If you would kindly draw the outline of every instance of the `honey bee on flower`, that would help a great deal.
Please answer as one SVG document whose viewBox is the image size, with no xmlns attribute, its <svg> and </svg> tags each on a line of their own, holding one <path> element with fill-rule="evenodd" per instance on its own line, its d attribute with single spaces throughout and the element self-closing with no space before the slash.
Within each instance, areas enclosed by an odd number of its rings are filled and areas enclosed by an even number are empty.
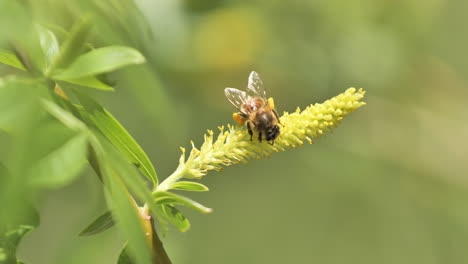
<svg viewBox="0 0 468 264">
<path fill-rule="evenodd" d="M 243 91 L 233 88 L 225 88 L 225 94 L 227 98 L 240 112 L 233 113 L 233 119 L 241 125 L 246 125 L 251 141 L 252 141 L 254 131 L 258 133 L 258 139 L 261 143 L 263 138 L 264 139 L 273 145 L 275 140 L 280 134 L 280 128 L 277 124 L 281 124 L 277 113 L 275 109 L 273 98 L 267 98 L 263 83 L 258 73 L 252 71 L 248 79 L 247 91 Z"/>
</svg>

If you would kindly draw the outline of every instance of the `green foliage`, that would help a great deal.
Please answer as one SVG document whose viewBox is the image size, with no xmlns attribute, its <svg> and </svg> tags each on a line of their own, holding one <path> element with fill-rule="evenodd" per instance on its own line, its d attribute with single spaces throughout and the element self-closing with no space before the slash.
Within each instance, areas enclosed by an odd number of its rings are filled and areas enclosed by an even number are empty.
<svg viewBox="0 0 468 264">
<path fill-rule="evenodd" d="M 48 29 L 38 24 L 36 26 L 36 30 L 38 33 L 40 44 L 43 52 L 45 63 L 45 72 L 46 72 L 51 69 L 50 68 L 53 61 L 59 53 L 59 44 L 57 39 L 54 33 Z"/>
<path fill-rule="evenodd" d="M 34 88 L 27 86 L 24 82 L 20 82 L 16 80 L 12 79 L 8 80 L 2 79 L 4 80 L 0 80 L 0 129 L 7 131 L 11 131 L 15 129 L 20 125 L 22 120 L 26 119 L 32 108 L 38 105 L 33 94 Z M 22 91 L 23 93 L 17 92 Z"/>
<path fill-rule="evenodd" d="M 208 213 L 212 212 L 212 209 L 204 206 L 186 197 L 169 192 L 161 191 L 157 191 L 159 192 L 154 192 L 153 195 L 155 199 L 155 204 L 160 205 L 170 204 L 171 205 L 178 204 L 186 206 L 204 213 Z"/>
<path fill-rule="evenodd" d="M 121 177 L 124 173 L 118 170 L 117 161 L 111 158 L 104 163 L 104 182 L 109 189 L 109 199 L 117 210 L 115 210 L 115 215 L 118 223 L 121 229 L 124 233 L 129 242 L 130 253 L 137 263 L 142 264 L 147 264 L 151 263 L 151 250 L 146 240 L 145 232 L 140 219 L 138 209 L 123 181 Z"/>
<path fill-rule="evenodd" d="M 133 263 L 132 259 L 129 254 L 129 250 L 127 248 L 127 243 L 121 252 L 121 253 L 118 260 L 118 264 L 131 264 Z"/>
<path fill-rule="evenodd" d="M 170 186 L 169 189 L 177 190 L 190 191 L 194 191 L 198 192 L 209 191 L 208 187 L 200 183 L 195 182 L 183 181 L 178 181 Z"/>
<path fill-rule="evenodd" d="M 144 57 L 136 50 L 131 48 L 125 47 L 113 46 L 95 49 L 80 56 L 69 66 L 63 71 L 53 75 L 52 77 L 60 80 L 79 79 L 113 71 L 122 67 L 133 64 L 139 64 L 145 61 Z"/>
<path fill-rule="evenodd" d="M 143 174 L 156 186 L 158 182 L 155 170 L 150 160 L 144 151 L 113 115 L 91 98 L 82 93 L 77 92 L 76 94 L 83 106 L 81 113 L 88 125 L 96 127 L 106 138 L 124 154 L 131 163 L 136 165 Z"/>
<path fill-rule="evenodd" d="M 50 68 L 48 72 L 53 72 L 58 68 L 66 68 L 69 64 L 73 62 L 77 56 L 81 54 L 85 49 L 85 44 L 92 29 L 92 20 L 90 17 L 86 17 L 75 24 L 71 30 L 68 36 L 63 43 L 59 54 L 54 59 Z"/>
<path fill-rule="evenodd" d="M 112 211 L 108 211 L 106 212 L 100 216 L 85 228 L 84 230 L 80 232 L 80 236 L 87 236 L 97 234 L 107 230 L 113 226 L 115 225 L 115 221 L 112 215 Z"/>
<path fill-rule="evenodd" d="M 87 87 L 94 88 L 101 90 L 113 91 L 114 90 L 113 87 L 110 86 L 102 82 L 98 79 L 95 77 L 83 77 L 85 78 L 71 79 L 63 80 L 69 83 Z"/>
<path fill-rule="evenodd" d="M 14 67 L 22 70 L 26 70 L 24 66 L 14 53 L 10 51 L 2 49 L 0 49 L 0 62 Z"/>
<path fill-rule="evenodd" d="M 176 227 L 179 231 L 183 232 L 187 231 L 190 227 L 190 223 L 188 219 L 175 207 L 169 204 L 165 204 L 167 205 L 162 205 L 157 207 L 157 211 L 156 211 L 159 216 L 159 218 L 161 218 L 167 221 Z M 165 224 L 165 222 L 162 223 Z"/>
<path fill-rule="evenodd" d="M 88 160 L 102 180 L 104 185 L 108 190 L 108 202 L 114 209 L 115 221 L 109 212 L 100 217 L 85 229 L 81 234 L 88 235 L 99 233 L 110 227 L 116 222 L 126 235 L 132 258 L 138 263 L 150 263 L 152 251 L 147 241 L 138 206 L 133 197 L 139 200 L 153 202 L 150 190 L 135 169 L 135 165 L 156 186 L 158 181 L 155 171 L 149 159 L 142 149 L 117 120 L 106 110 L 83 92 L 79 86 L 87 86 L 105 90 L 112 90 L 110 86 L 99 81 L 96 76 L 125 66 L 144 62 L 144 57 L 137 51 L 129 47 L 113 46 L 96 49 L 81 55 L 85 49 L 86 39 L 92 28 L 92 19 L 86 18 L 73 28 L 61 45 L 52 30 L 42 25 L 36 24 L 31 27 L 39 40 L 42 56 L 36 57 L 22 51 L 20 59 L 14 50 L 24 50 L 19 45 L 10 50 L 2 49 L 0 55 L 0 62 L 27 71 L 29 75 L 0 80 L 0 128 L 16 139 L 12 144 L 12 156 L 4 166 L 11 171 L 1 184 L 8 187 L 3 194 L 3 198 L 19 202 L 5 206 L 5 214 L 13 216 L 1 224 L 2 230 L 25 222 L 29 209 L 21 203 L 19 197 L 31 199 L 21 194 L 27 193 L 32 194 L 67 185 L 78 176 Z M 75 105 L 60 84 L 61 80 L 80 85 L 71 87 L 72 91 L 83 105 Z M 23 65 L 22 60 L 26 60 L 33 65 L 39 65 L 41 77 L 37 78 L 38 72 Z"/>
<path fill-rule="evenodd" d="M 8 44 L 0 50 L 0 62 L 16 68 L 16 74 L 0 79 L 0 127 L 12 140 L 6 161 L 1 160 L 1 170 L 8 172 L 0 187 L 3 198 L 13 202 L 4 206 L 5 214 L 10 218 L 1 222 L 0 231 L 9 230 L 0 251 L 0 258 L 16 261 L 15 253 L 17 244 L 26 231 L 34 227 L 14 230 L 26 222 L 34 210 L 23 204 L 34 200 L 39 194 L 62 187 L 77 179 L 88 163 L 99 178 L 105 191 L 108 207 L 113 209 L 100 216 L 86 227 L 79 235 L 86 236 L 100 233 L 116 225 L 124 236 L 125 244 L 118 263 L 149 263 L 169 263 L 161 257 L 163 250 L 156 233 L 153 216 L 166 231 L 168 222 L 183 233 L 190 228 L 190 222 L 178 208 L 182 206 L 203 213 L 211 213 L 212 209 L 172 191 L 202 192 L 209 188 L 199 182 L 179 181 L 183 178 L 199 179 L 211 170 L 221 170 L 224 166 L 268 156 L 275 152 L 302 145 L 306 141 L 312 142 L 312 138 L 320 136 L 340 123 L 345 116 L 363 105 L 364 91 L 352 88 L 332 99 L 291 114 L 285 113 L 280 119 L 285 125 L 274 146 L 249 141 L 245 128 L 228 126 L 227 130 L 221 127 L 219 136 L 215 139 L 213 130 L 209 132 L 199 150 L 194 145 L 186 160 L 184 149 L 175 172 L 160 183 L 152 163 L 143 149 L 118 120 L 91 95 L 88 87 L 106 91 L 114 90 L 112 85 L 103 80 L 107 74 L 127 66 L 145 63 L 145 57 L 136 49 L 120 45 L 95 48 L 88 42 L 96 17 L 86 16 L 74 24 L 69 32 L 65 32 L 58 26 L 35 23 L 20 6 L 15 5 L 15 10 L 22 15 L 22 27 L 29 37 L 16 37 L 8 31 Z"/>
<path fill-rule="evenodd" d="M 4 234 L 0 234 L 0 263 L 5 264 L 11 264 L 15 263 L 19 264 L 24 263 L 16 259 L 16 250 L 19 243 L 23 236 L 24 236 L 35 227 L 25 225 L 21 225 L 15 229 L 9 231 Z"/>
<path fill-rule="evenodd" d="M 44 143 L 37 147 L 31 150 L 32 151 L 36 161 L 30 165 L 28 178 L 31 185 L 38 187 L 58 187 L 63 186 L 71 182 L 79 173 L 86 164 L 87 150 L 87 135 L 80 131 L 76 132 L 69 129 L 57 122 L 46 122 L 37 128 L 33 136 L 33 140 Z M 55 138 L 53 141 L 47 140 L 53 134 Z"/>
</svg>

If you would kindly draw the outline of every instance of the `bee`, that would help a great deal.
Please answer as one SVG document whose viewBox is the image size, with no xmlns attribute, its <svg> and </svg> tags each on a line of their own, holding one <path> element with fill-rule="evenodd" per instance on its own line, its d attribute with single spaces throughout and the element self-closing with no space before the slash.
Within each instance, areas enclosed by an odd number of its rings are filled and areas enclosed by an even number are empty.
<svg viewBox="0 0 468 264">
<path fill-rule="evenodd" d="M 275 109 L 273 98 L 267 98 L 263 83 L 258 73 L 252 71 L 248 79 L 248 88 L 246 92 L 233 88 L 225 88 L 225 94 L 227 98 L 240 112 L 233 113 L 233 119 L 241 125 L 246 125 L 250 137 L 250 141 L 252 141 L 254 131 L 258 132 L 258 139 L 261 143 L 263 138 L 272 145 L 274 144 L 274 140 L 280 135 L 280 128 L 277 124 L 281 124 L 277 113 Z"/>
</svg>

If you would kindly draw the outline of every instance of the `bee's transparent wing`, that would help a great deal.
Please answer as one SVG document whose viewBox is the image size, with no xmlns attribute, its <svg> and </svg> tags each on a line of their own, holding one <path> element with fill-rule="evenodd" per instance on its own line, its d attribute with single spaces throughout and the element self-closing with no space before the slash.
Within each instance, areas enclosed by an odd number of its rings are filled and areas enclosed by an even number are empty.
<svg viewBox="0 0 468 264">
<path fill-rule="evenodd" d="M 254 96 L 258 96 L 264 99 L 266 99 L 266 92 L 264 88 L 263 83 L 258 73 L 254 71 L 253 70 L 249 76 L 248 83 L 248 89 Z"/>
<path fill-rule="evenodd" d="M 243 105 L 244 105 L 248 98 L 248 95 L 243 91 L 233 88 L 225 88 L 225 94 L 227 98 L 238 110 L 242 110 Z"/>
</svg>

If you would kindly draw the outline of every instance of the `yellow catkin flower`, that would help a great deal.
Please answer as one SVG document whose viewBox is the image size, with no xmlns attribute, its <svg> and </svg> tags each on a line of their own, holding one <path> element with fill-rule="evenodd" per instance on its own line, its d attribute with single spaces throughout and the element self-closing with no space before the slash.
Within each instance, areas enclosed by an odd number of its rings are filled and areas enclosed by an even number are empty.
<svg viewBox="0 0 468 264">
<path fill-rule="evenodd" d="M 312 139 L 319 137 L 338 125 L 345 116 L 365 104 L 365 102 L 359 101 L 364 97 L 365 91 L 361 88 L 357 92 L 355 88 L 349 88 L 345 92 L 334 97 L 320 104 L 314 104 L 307 107 L 301 112 L 298 107 L 294 113 L 289 113 L 285 112 L 280 118 L 281 122 L 284 126 L 280 126 L 281 133 L 272 146 L 265 141 L 261 142 L 257 140 L 250 141 L 250 138 L 245 127 L 228 125 L 226 130 L 224 127 L 219 127 L 219 133 L 215 139 L 213 131 L 209 130 L 204 136 L 204 142 L 198 150 L 192 143 L 192 149 L 187 159 L 185 159 L 185 150 L 184 148 L 177 170 L 157 188 L 162 191 L 169 189 L 172 184 L 182 177 L 189 178 L 201 178 L 210 170 L 222 170 L 223 166 L 228 166 L 232 164 L 241 162 L 246 163 L 253 158 L 258 159 L 265 157 L 269 157 L 272 153 L 287 150 L 285 149 L 300 147 L 306 142 L 312 143 Z"/>
</svg>

